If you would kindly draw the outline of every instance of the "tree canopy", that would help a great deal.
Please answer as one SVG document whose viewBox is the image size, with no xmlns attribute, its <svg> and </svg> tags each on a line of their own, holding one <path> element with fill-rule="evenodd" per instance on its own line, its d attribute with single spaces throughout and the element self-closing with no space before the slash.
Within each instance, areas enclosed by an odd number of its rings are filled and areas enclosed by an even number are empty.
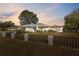
<svg viewBox="0 0 79 59">
<path fill-rule="evenodd" d="M 65 23 L 63 30 L 65 32 L 79 32 L 79 8 L 77 9 L 76 9 L 73 11 L 68 15 L 67 15 L 64 17 Z"/>
<path fill-rule="evenodd" d="M 15 26 L 15 24 L 11 21 L 8 21 L 4 22 L 0 22 L 0 29 L 4 30 L 10 27 Z"/>
<path fill-rule="evenodd" d="M 28 11 L 29 10 L 26 10 L 22 11 L 19 17 L 17 18 L 19 18 L 21 22 L 20 23 L 21 25 L 32 24 L 30 23 L 34 24 L 37 24 L 38 23 L 38 19 L 37 15 L 32 12 Z"/>
</svg>

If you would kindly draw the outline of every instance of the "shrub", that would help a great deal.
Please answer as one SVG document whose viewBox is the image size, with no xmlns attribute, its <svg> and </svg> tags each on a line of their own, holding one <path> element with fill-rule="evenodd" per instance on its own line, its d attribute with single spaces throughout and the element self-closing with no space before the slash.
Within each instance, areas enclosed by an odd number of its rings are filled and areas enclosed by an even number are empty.
<svg viewBox="0 0 79 59">
<path fill-rule="evenodd" d="M 40 30 L 36 30 L 36 32 L 43 32 Z"/>
<path fill-rule="evenodd" d="M 25 31 L 21 29 L 17 29 L 19 30 L 16 30 L 16 34 L 20 34 L 25 32 Z"/>
<path fill-rule="evenodd" d="M 49 29 L 48 32 L 56 32 L 56 31 Z"/>
</svg>

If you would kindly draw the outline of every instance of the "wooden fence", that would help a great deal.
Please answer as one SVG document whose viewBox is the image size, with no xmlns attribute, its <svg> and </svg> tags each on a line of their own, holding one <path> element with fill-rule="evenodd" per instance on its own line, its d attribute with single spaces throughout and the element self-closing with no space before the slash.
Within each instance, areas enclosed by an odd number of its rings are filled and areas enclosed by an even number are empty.
<svg viewBox="0 0 79 59">
<path fill-rule="evenodd" d="M 44 43 L 50 45 L 54 47 L 63 48 L 79 48 L 79 37 L 77 36 L 68 36 L 70 35 L 64 36 L 65 35 L 61 36 L 63 35 L 36 35 L 38 34 L 34 35 L 28 34 L 26 33 L 21 35 L 20 34 L 17 38 L 16 35 L 17 37 L 16 32 L 0 32 L 1 33 L 0 36 L 4 37 L 9 37 L 13 39 L 21 39 L 25 41 L 36 41 L 34 42 Z M 6 36 L 7 33 L 11 33 L 7 35 Z M 8 36 L 8 35 L 9 35 L 10 36 Z"/>
<path fill-rule="evenodd" d="M 53 40 L 54 38 L 53 43 L 54 45 L 52 46 L 56 47 L 67 48 L 79 48 L 79 38 L 77 37 L 71 37 L 59 36 L 54 36 Z"/>
</svg>

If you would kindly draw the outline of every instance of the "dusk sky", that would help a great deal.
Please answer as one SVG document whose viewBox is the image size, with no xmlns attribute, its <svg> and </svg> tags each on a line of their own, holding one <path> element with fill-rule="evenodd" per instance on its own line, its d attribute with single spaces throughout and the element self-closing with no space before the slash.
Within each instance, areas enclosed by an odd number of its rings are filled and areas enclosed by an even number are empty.
<svg viewBox="0 0 79 59">
<path fill-rule="evenodd" d="M 39 23 L 42 23 L 50 25 L 63 25 L 64 23 L 64 16 L 67 15 L 73 11 L 74 9 L 79 8 L 79 4 L 75 3 L 69 3 L 71 4 L 65 3 L 67 4 L 62 3 L 64 4 L 60 3 L 59 4 L 53 3 L 22 3 L 24 4 L 20 3 L 15 3 L 17 4 L 9 3 L 1 3 L 0 6 L 0 17 L 6 16 L 4 17 L 6 17 L 6 20 L 10 20 L 14 22 L 14 23 L 18 25 L 19 24 L 19 20 L 18 17 L 20 13 L 24 10 L 28 10 L 33 12 L 38 15 L 37 16 L 39 19 Z M 1 21 L 5 21 L 2 19 L 0 19 Z"/>
</svg>

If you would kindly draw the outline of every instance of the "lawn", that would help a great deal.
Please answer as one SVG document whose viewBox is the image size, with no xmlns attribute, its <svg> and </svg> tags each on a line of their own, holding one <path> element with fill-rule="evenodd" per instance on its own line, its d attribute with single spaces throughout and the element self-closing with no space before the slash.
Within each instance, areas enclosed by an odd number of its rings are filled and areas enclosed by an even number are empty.
<svg viewBox="0 0 79 59">
<path fill-rule="evenodd" d="M 16 39 L 12 40 L 14 39 L 4 38 L 0 38 L 0 55 L 3 56 L 55 56 L 59 55 L 57 56 L 62 55 L 60 56 L 66 55 L 64 56 L 69 55 L 79 55 L 79 50 L 77 49 L 61 48 L 54 48 L 51 46 L 49 46 L 45 44 L 41 44 L 34 42 L 26 42 L 22 40 L 14 40 Z"/>
</svg>

